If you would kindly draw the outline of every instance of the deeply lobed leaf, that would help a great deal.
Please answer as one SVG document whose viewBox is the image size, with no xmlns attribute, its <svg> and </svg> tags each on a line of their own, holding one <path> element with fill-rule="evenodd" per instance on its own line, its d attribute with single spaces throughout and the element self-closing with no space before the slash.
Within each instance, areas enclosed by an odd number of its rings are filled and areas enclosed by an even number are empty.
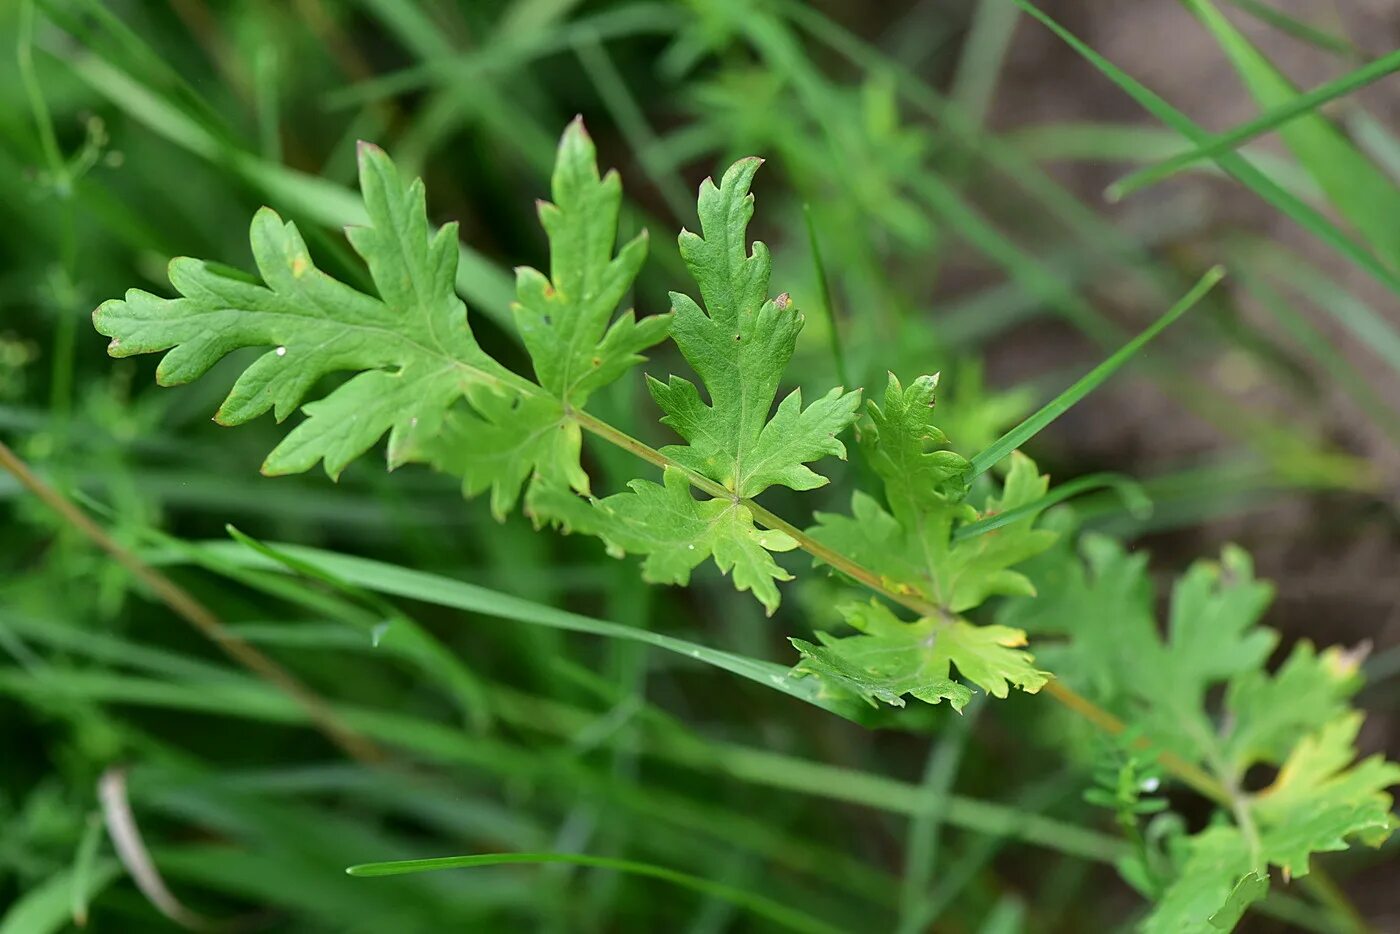
<svg viewBox="0 0 1400 934">
<path fill-rule="evenodd" d="M 637 320 L 631 309 L 614 320 L 613 313 L 631 287 L 646 256 L 647 238 L 643 231 L 614 253 L 622 198 L 621 182 L 615 170 L 600 176 L 594 146 L 579 118 L 569 125 L 560 142 L 551 182 L 553 202 L 541 202 L 537 210 L 550 246 L 550 275 L 529 267 L 517 268 L 517 299 L 511 308 L 543 393 L 507 400 L 491 400 L 457 408 L 447 417 L 443 432 L 423 442 L 415 454 L 439 469 L 462 477 L 467 496 L 490 489 L 493 514 L 503 516 L 513 507 L 527 481 L 591 492 L 589 478 L 580 466 L 581 430 L 569 413 L 582 407 L 594 391 L 611 383 L 644 359 L 640 352 L 665 338 L 671 315 L 656 315 Z M 537 518 L 549 519 L 539 504 L 556 498 L 537 499 Z"/>
<path fill-rule="evenodd" d="M 729 496 L 697 501 L 682 470 L 667 469 L 663 485 L 635 480 L 628 491 L 596 502 L 597 515 L 586 516 L 564 498 L 542 492 L 531 504 L 539 519 L 601 535 L 613 550 L 648 555 L 642 570 L 650 581 L 684 584 L 693 568 L 710 556 L 741 590 L 751 591 L 771 614 L 780 603 L 777 583 L 791 578 L 770 556 L 797 546 L 787 534 L 758 530 L 745 500 L 775 485 L 806 491 L 829 482 L 807 465 L 829 455 L 846 456 L 839 434 L 854 420 L 860 393 L 835 389 L 804 408 L 800 389 L 795 389 L 773 407 L 803 320 L 786 295 L 768 298 L 771 260 L 761 241 L 748 245 L 746 230 L 754 209 L 749 187 L 761 160 L 744 159 L 728 169 L 718 187 L 709 178 L 700 188 L 698 207 L 702 234 L 681 231 L 680 252 L 699 288 L 704 307 L 682 293 L 670 293 L 675 313 L 670 335 L 708 390 L 708 403 L 694 384 L 674 374 L 666 383 L 649 378 L 650 392 L 665 414 L 662 420 L 688 443 L 665 446 L 660 452 L 680 467 L 723 486 Z"/>
<path fill-rule="evenodd" d="M 841 607 L 842 617 L 862 634 L 841 639 L 819 632 L 820 646 L 796 639 L 791 640 L 803 657 L 798 673 L 818 676 L 869 701 L 902 706 L 904 694 L 934 705 L 945 699 L 959 712 L 971 699 L 972 691 L 952 677 L 953 667 L 965 679 L 995 697 L 1006 697 L 1011 685 L 1035 694 L 1050 676 L 1034 667 L 1031 655 L 1019 649 L 1027 643 L 1023 632 L 1002 626 L 976 626 L 959 619 L 922 618 L 913 622 L 902 621 L 881 603 L 873 602 Z"/>
<path fill-rule="evenodd" d="M 684 293 L 670 293 L 675 315 L 671 337 L 703 382 L 711 400 L 706 404 L 695 385 L 674 374 L 666 384 L 650 378 L 649 390 L 666 415 L 661 419 L 688 442 L 663 448 L 661 453 L 745 498 L 755 496 L 774 484 L 807 491 L 828 481 L 805 465 L 827 456 L 845 457 L 845 447 L 837 437 L 855 418 L 860 393 L 835 389 L 804 409 L 800 389 L 792 390 L 773 413 L 772 406 L 804 321 L 786 294 L 768 298 L 771 260 L 765 244 L 755 241 L 750 251 L 746 231 L 754 209 L 749 187 L 762 160 L 751 158 L 734 163 L 717 186 L 709 178 L 701 185 L 698 206 L 702 234 L 682 231 L 678 240 L 682 257 L 700 289 L 704 309 Z"/>
<path fill-rule="evenodd" d="M 333 477 L 389 432 L 389 464 L 403 463 L 417 439 L 435 433 L 449 405 L 471 392 L 518 394 L 530 385 L 491 359 L 476 343 L 453 285 L 457 260 L 455 223 L 432 232 L 426 219 L 422 181 L 405 181 L 381 149 L 362 143 L 359 152 L 360 182 L 371 225 L 347 230 L 352 245 L 366 263 L 380 297 L 368 296 L 330 277 L 315 266 L 296 226 L 265 207 L 252 220 L 250 239 L 261 285 L 216 265 L 185 257 L 170 263 L 170 280 L 180 297 L 168 300 L 138 289 L 100 306 L 94 314 L 95 329 L 112 339 L 108 352 L 119 357 L 167 350 L 156 373 L 161 385 L 177 385 L 196 379 L 227 354 L 242 348 L 268 348 L 239 377 L 215 418 L 222 423 L 236 426 L 272 409 L 279 421 L 291 415 L 321 378 L 340 371 L 357 371 L 347 382 L 305 408 L 307 417 L 268 455 L 263 472 L 277 474 L 305 471 L 321 461 Z"/>
<path fill-rule="evenodd" d="M 365 295 L 317 270 L 296 227 L 264 207 L 253 220 L 250 238 L 262 285 L 210 263 L 184 258 L 171 262 L 171 279 L 180 297 L 170 301 L 136 289 L 98 308 L 93 320 L 115 356 L 168 350 L 158 370 L 158 381 L 169 386 L 197 378 L 224 356 L 245 346 L 270 348 L 241 374 L 216 417 L 225 424 L 243 423 L 271 409 L 280 421 L 296 410 L 320 379 L 341 370 L 356 372 L 344 384 L 303 408 L 307 416 L 269 455 L 263 469 L 269 475 L 305 471 L 320 461 L 333 477 L 387 433 L 389 465 L 420 459 L 461 477 L 467 495 L 490 490 L 493 513 L 504 516 L 531 478 L 588 493 L 590 481 L 580 465 L 581 433 L 570 412 L 642 359 L 640 351 L 664 338 L 671 316 L 611 318 L 646 257 L 646 234 L 638 235 L 614 255 L 621 199 L 621 184 L 615 172 L 599 176 L 593 144 L 577 119 L 563 134 L 552 180 L 554 202 L 539 205 L 551 252 L 550 276 L 529 268 L 518 269 L 514 314 L 539 381 L 537 385 L 507 370 L 481 350 L 467 325 L 465 308 L 455 292 L 456 224 L 430 229 L 421 180 L 405 181 L 387 155 L 369 144 L 360 146 L 360 182 L 370 226 L 350 228 L 346 236 L 368 267 L 379 297 Z"/>
</svg>

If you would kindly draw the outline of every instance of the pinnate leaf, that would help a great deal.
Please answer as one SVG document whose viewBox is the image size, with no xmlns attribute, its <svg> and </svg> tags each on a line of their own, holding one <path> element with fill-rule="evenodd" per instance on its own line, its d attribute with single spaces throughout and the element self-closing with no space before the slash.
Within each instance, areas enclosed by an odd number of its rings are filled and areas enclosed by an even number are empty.
<svg viewBox="0 0 1400 934">
<path fill-rule="evenodd" d="M 643 359 L 639 352 L 665 338 L 671 316 L 659 315 L 636 320 L 630 309 L 613 321 L 613 313 L 631 287 L 646 256 L 647 238 L 641 233 L 614 254 L 622 197 L 621 181 L 614 170 L 600 176 L 594 146 L 580 119 L 567 127 L 559 146 L 552 178 L 552 202 L 540 202 L 538 212 L 550 246 L 550 275 L 526 266 L 517 269 L 517 300 L 511 307 L 542 392 L 505 400 L 489 399 L 453 408 L 439 434 L 424 439 L 414 456 L 461 478 L 467 496 L 490 489 L 492 512 L 500 518 L 512 509 L 526 483 L 536 482 L 590 494 L 590 480 L 580 466 L 581 430 L 569 411 L 583 406 L 593 392 L 612 382 Z M 553 495 L 535 497 L 536 521 L 552 519 L 544 504 L 555 503 L 563 510 L 573 505 Z"/>
<path fill-rule="evenodd" d="M 1355 740 L 1362 721 L 1360 712 L 1350 712 L 1332 720 L 1317 732 L 1300 740 L 1282 765 L 1276 782 L 1254 799 L 1253 811 L 1261 827 L 1261 835 L 1267 859 L 1295 877 L 1308 873 L 1311 853 L 1346 850 L 1348 838 L 1356 837 L 1369 846 L 1379 846 L 1394 830 L 1393 801 L 1385 789 L 1400 783 L 1400 766 L 1377 755 L 1355 764 Z"/>
</svg>

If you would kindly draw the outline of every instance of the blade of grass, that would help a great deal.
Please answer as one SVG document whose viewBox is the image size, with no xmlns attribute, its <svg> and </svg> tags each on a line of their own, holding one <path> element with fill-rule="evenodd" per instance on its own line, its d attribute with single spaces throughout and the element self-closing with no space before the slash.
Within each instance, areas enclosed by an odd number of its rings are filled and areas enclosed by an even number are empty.
<svg viewBox="0 0 1400 934">
<path fill-rule="evenodd" d="M 1400 294 L 1400 277 L 1372 253 L 1315 210 L 1284 189 L 1237 153 L 1222 153 L 1213 160 L 1229 174 L 1305 229 L 1336 250 L 1393 292 Z M 1209 145 L 1211 136 L 1184 114 L 1091 48 L 1028 0 L 1011 0 L 1046 27 L 1158 119 L 1198 146 Z"/>
<path fill-rule="evenodd" d="M 1059 503 L 1088 492 L 1106 489 L 1112 490 L 1120 499 L 1124 508 L 1133 518 L 1141 520 L 1151 515 L 1153 505 L 1142 484 L 1122 474 L 1110 473 L 1099 473 L 1080 477 L 1057 486 L 1046 495 L 1026 504 L 959 527 L 952 535 L 954 541 L 960 541 L 993 531 L 1031 515 L 1037 514 Z"/>
<path fill-rule="evenodd" d="M 1153 166 L 1142 169 L 1109 186 L 1105 194 L 1112 202 L 1154 184 L 1198 162 L 1237 149 L 1249 141 L 1280 128 L 1292 121 L 1312 113 L 1325 104 L 1400 70 L 1400 49 L 1310 91 L 1290 97 L 1253 119 L 1217 136 L 1212 143 L 1182 153 Z"/>
<path fill-rule="evenodd" d="M 95 812 L 88 815 L 76 853 L 72 873 L 72 882 L 70 896 L 70 915 L 75 926 L 82 928 L 88 924 L 90 898 L 95 890 L 101 886 L 94 886 L 95 875 L 98 868 L 97 853 L 102 837 L 103 825 L 100 814 Z"/>
<path fill-rule="evenodd" d="M 828 329 L 830 349 L 838 379 L 843 387 L 852 385 L 843 354 L 841 334 L 830 292 L 829 283 L 814 219 L 810 204 L 803 203 L 803 213 L 816 287 L 818 301 Z"/>
<path fill-rule="evenodd" d="M 842 716 L 853 717 L 861 712 L 855 705 L 822 696 L 819 686 L 791 676 L 784 666 L 717 649 L 667 635 L 592 618 L 453 579 L 377 561 L 302 546 L 277 544 L 270 547 L 302 565 L 378 592 L 528 624 L 642 643 L 712 665 Z M 198 545 L 200 551 L 238 566 L 285 571 L 283 562 L 251 552 L 237 543 L 211 542 Z M 188 560 L 187 556 L 176 554 L 174 560 Z"/>
<path fill-rule="evenodd" d="M 255 553 L 277 562 L 293 573 L 317 580 L 369 607 L 378 617 L 371 631 L 374 645 L 403 656 L 420 666 L 424 673 L 439 680 L 455 699 L 466 721 L 475 732 L 482 733 L 491 728 L 489 700 L 479 675 L 468 667 L 414 620 L 371 591 L 351 584 L 346 579 L 299 560 L 228 525 L 227 530 L 232 538 Z"/>
<path fill-rule="evenodd" d="M 1020 18 L 1020 11 L 1003 0 L 981 0 L 974 11 L 971 24 L 961 46 L 949 98 L 973 124 L 984 124 L 994 96 L 997 81 L 1008 51 L 1011 39 Z"/>
<path fill-rule="evenodd" d="M 378 747 L 348 727 L 330 710 L 329 705 L 282 666 L 227 631 L 221 620 L 191 594 L 118 543 L 90 518 L 55 489 L 41 479 L 4 443 L 0 441 L 0 467 L 12 474 L 30 492 L 66 522 L 117 562 L 151 590 L 160 600 L 234 659 L 276 686 L 305 710 L 310 719 L 350 756 L 365 762 L 379 761 L 383 757 Z"/>
<path fill-rule="evenodd" d="M 920 786 L 929 803 L 928 809 L 912 817 L 908 824 L 903 875 L 899 903 L 899 934 L 916 934 L 920 927 L 914 921 L 920 905 L 933 881 L 938 861 L 944 807 L 955 783 L 972 728 L 985 708 L 985 703 L 976 702 L 965 711 L 965 716 L 950 721 L 943 736 L 931 744 Z"/>
<path fill-rule="evenodd" d="M 1054 399 L 972 458 L 969 477 L 979 476 L 1010 453 L 1019 448 L 1104 382 L 1142 349 L 1145 345 L 1188 311 L 1225 276 L 1224 267 L 1216 266 L 1209 270 L 1188 293 L 1154 323 Z"/>
<path fill-rule="evenodd" d="M 670 34 L 684 23 L 684 13 L 665 4 L 643 2 L 628 4 L 578 19 L 552 30 L 515 35 L 475 52 L 430 60 L 341 89 L 327 96 L 326 107 L 336 109 L 357 106 L 366 102 L 408 93 L 427 87 L 468 86 L 480 74 L 509 70 L 568 50 L 581 38 L 609 39 L 637 35 Z"/>
<path fill-rule="evenodd" d="M 69 68 L 89 86 L 152 131 L 212 163 L 224 166 L 281 208 L 332 228 L 367 224 L 361 199 L 355 192 L 334 182 L 278 165 L 231 146 L 167 100 L 101 58 L 91 54 L 68 54 L 63 58 Z M 509 307 L 514 298 L 514 286 L 508 272 L 460 242 L 456 287 L 471 305 L 503 326 L 507 334 L 515 334 Z"/>
<path fill-rule="evenodd" d="M 1312 25 L 1282 12 L 1263 0 L 1228 0 L 1232 5 L 1244 12 L 1286 34 L 1321 49 L 1354 59 L 1363 57 L 1361 50 L 1345 37 L 1324 31 Z"/>
<path fill-rule="evenodd" d="M 1250 255 L 1281 279 L 1306 297 L 1340 324 L 1364 347 L 1386 364 L 1393 372 L 1400 373 L 1400 331 L 1365 301 L 1292 251 L 1267 241 L 1259 241 L 1249 248 Z"/>
<path fill-rule="evenodd" d="M 67 928 L 72 920 L 71 909 L 76 878 L 73 869 L 69 868 L 56 873 L 41 883 L 33 886 L 8 907 L 0 918 L 0 934 L 55 934 Z M 87 877 L 83 900 L 87 901 L 107 887 L 119 875 L 120 867 L 116 861 L 103 859 L 97 862 Z"/>
<path fill-rule="evenodd" d="M 840 930 L 817 918 L 756 893 L 657 865 L 629 860 L 575 853 L 496 853 L 360 864 L 346 868 L 349 875 L 360 877 L 379 877 L 442 870 L 497 865 L 565 863 L 632 874 L 656 879 L 725 901 L 787 929 L 815 934 L 840 934 Z"/>
<path fill-rule="evenodd" d="M 931 805 L 918 785 L 880 775 L 685 734 L 660 733 L 645 750 L 649 756 L 681 766 L 728 777 L 754 785 L 867 807 L 879 812 L 904 815 L 918 814 Z M 48 678 L 0 667 L 0 692 L 17 696 L 81 698 L 291 725 L 308 724 L 306 713 L 285 697 L 249 678 L 212 685 L 187 685 L 97 671 L 65 671 Z M 394 712 L 341 705 L 336 711 L 365 734 L 435 763 L 474 767 L 499 776 L 530 776 L 555 784 L 568 780 L 593 793 L 615 797 L 616 775 L 600 783 L 575 757 L 540 757 L 526 749 L 492 738 L 465 735 L 460 728 Z M 959 795 L 950 795 L 944 814 L 949 825 L 980 833 L 1003 835 L 1080 858 L 1110 863 L 1124 854 L 1124 843 L 1115 837 L 1019 808 Z M 556 702 L 533 699 L 527 704 L 500 704 L 501 717 L 521 727 L 570 737 L 597 717 Z"/>
<path fill-rule="evenodd" d="M 673 219 L 686 220 L 694 210 L 692 196 L 679 176 L 656 159 L 656 135 L 624 78 L 615 65 L 598 35 L 585 33 L 575 40 L 573 45 L 576 56 L 612 118 L 622 133 L 630 150 L 634 153 L 652 184 L 661 196 Z"/>
<path fill-rule="evenodd" d="M 1400 446 L 1400 413 L 1378 395 L 1359 373 L 1355 363 L 1338 350 L 1333 343 L 1265 281 L 1246 269 L 1239 279 L 1293 339 L 1295 344 L 1313 358 L 1326 375 L 1345 391 L 1376 425 L 1380 426 L 1394 443 Z"/>
<path fill-rule="evenodd" d="M 1144 165 L 1143 172 L 1154 163 L 1170 159 L 1181 154 L 1181 134 L 1165 127 L 1081 121 L 1059 121 L 1014 129 L 1001 135 L 1000 139 L 1036 161 L 1074 160 L 1099 163 L 1108 161 Z M 1311 176 L 1291 159 L 1266 150 L 1258 144 L 1246 144 L 1236 150 L 1283 187 L 1306 201 L 1321 201 L 1324 195 Z M 1197 172 L 1223 177 L 1226 173 L 1217 165 L 1207 160 L 1183 166 L 1180 171 Z M 1114 185 L 1105 192 L 1110 201 L 1114 200 Z M 1160 226 L 1153 226 L 1151 233 L 1157 234 Z"/>
<path fill-rule="evenodd" d="M 1400 213 L 1400 188 L 1395 185 L 1328 120 L 1311 110 L 1278 127 L 1283 140 L 1323 188 L 1335 209 L 1369 240 L 1372 246 L 1391 267 L 1400 261 L 1400 227 L 1394 220 Z M 1180 0 L 1199 18 L 1223 49 L 1260 106 L 1265 108 L 1283 105 L 1298 96 L 1295 86 L 1222 14 L 1212 0 Z M 1392 53 L 1381 60 L 1384 64 L 1380 75 L 1400 67 L 1400 53 Z"/>
</svg>

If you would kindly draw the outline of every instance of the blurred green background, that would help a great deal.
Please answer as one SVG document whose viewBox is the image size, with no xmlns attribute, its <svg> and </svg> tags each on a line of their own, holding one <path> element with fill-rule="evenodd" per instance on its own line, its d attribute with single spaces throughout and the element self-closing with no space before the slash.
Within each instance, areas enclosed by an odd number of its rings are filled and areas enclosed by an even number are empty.
<svg viewBox="0 0 1400 934">
<path fill-rule="evenodd" d="M 428 0 L 23 0 L 0 5 L 0 433 L 44 477 L 204 601 L 232 631 L 282 662 L 370 736 L 405 748 L 410 770 L 347 761 L 278 692 L 233 664 L 7 474 L 0 474 L 0 899 L 2 932 L 61 930 L 78 907 L 99 931 L 177 929 L 121 871 L 97 823 L 99 776 L 122 764 L 133 815 L 172 896 L 199 915 L 272 931 L 766 931 L 731 899 L 610 872 L 557 864 L 365 881 L 344 876 L 348 863 L 459 852 L 561 850 L 653 862 L 794 906 L 843 930 L 1098 931 L 1129 924 L 1140 903 L 1114 874 L 1111 817 L 1084 803 L 1090 742 L 1062 709 L 1022 695 L 957 718 L 941 707 L 880 714 L 880 730 L 856 726 L 727 674 L 642 645 L 503 620 L 501 609 L 371 593 L 378 581 L 298 579 L 185 543 L 227 538 L 225 529 L 369 557 L 606 620 L 791 664 L 788 642 L 832 620 L 824 580 L 806 573 L 773 621 L 710 570 L 685 590 L 650 587 L 593 542 L 537 533 L 519 515 L 499 525 L 449 479 L 411 468 L 387 476 L 369 457 L 341 477 L 260 478 L 256 468 L 279 435 L 270 418 L 233 432 L 209 421 L 239 362 L 188 388 L 156 389 L 153 359 L 109 360 L 87 314 L 131 286 L 167 294 L 165 262 L 189 254 L 248 268 L 247 221 L 262 203 L 297 221 L 326 271 L 367 288 L 339 229 L 356 217 L 354 141 L 372 139 L 427 182 L 430 216 L 459 222 L 467 254 L 458 282 L 484 346 L 511 364 L 524 359 L 506 323 L 512 266 L 545 258 L 535 213 L 564 123 L 579 113 L 629 193 L 623 232 L 649 227 L 654 250 L 633 299 L 640 312 L 661 312 L 683 276 L 673 234 L 693 221 L 695 185 L 739 155 L 763 155 L 754 233 L 774 247 L 776 281 L 808 314 L 793 371 L 804 386 L 883 386 L 884 374 L 943 372 L 949 438 L 974 452 L 1141 329 L 1216 262 L 1230 279 L 1123 374 L 1036 439 L 1031 451 L 1057 482 L 1106 470 L 1139 478 L 1156 508 L 1140 517 L 1109 491 L 1076 501 L 1079 519 L 1150 549 L 1164 576 L 1234 540 L 1280 590 L 1269 625 L 1328 644 L 1368 641 L 1365 750 L 1399 752 L 1400 532 L 1394 498 L 1400 475 L 1400 113 L 1393 80 L 1352 91 L 1227 155 L 1110 203 L 1110 183 L 1189 147 L 1191 133 L 1223 131 L 1393 51 L 1400 37 L 1397 6 L 1234 0 L 1215 21 L 1197 3 L 1043 4 L 1070 30 L 1164 98 L 1154 115 L 1011 2 Z M 1392 848 L 1332 862 L 1347 895 L 1379 931 L 1400 923 Z M 639 380 L 626 379 L 599 400 L 599 413 L 650 442 L 667 440 Z M 1335 928 L 1282 904 L 1247 923 L 1256 931 Z M 842 465 L 833 484 L 786 514 L 845 503 L 859 464 Z M 385 636 L 413 620 L 452 650 L 447 661 Z M 635 474 L 633 464 L 598 451 L 588 469 L 610 491 Z M 644 369 L 667 373 L 673 350 Z"/>
</svg>

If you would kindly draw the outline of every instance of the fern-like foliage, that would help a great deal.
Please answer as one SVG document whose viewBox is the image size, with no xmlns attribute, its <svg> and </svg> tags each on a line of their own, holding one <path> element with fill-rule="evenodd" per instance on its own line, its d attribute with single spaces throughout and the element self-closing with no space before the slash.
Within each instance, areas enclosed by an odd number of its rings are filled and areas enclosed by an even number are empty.
<svg viewBox="0 0 1400 934">
<path fill-rule="evenodd" d="M 749 187 L 762 160 L 751 158 L 737 162 L 727 171 L 718 187 L 708 178 L 698 192 L 701 235 L 682 230 L 679 239 L 680 253 L 700 289 L 705 309 L 684 293 L 670 293 L 676 317 L 671 337 L 703 381 L 711 399 L 706 405 L 693 383 L 674 375 L 665 383 L 649 378 L 650 391 L 666 415 L 661 419 L 688 442 L 666 447 L 661 453 L 719 483 L 739 497 L 753 497 L 774 484 L 807 491 L 828 481 L 804 465 L 827 456 L 845 457 L 845 447 L 837 437 L 854 420 L 860 393 L 834 389 L 804 409 L 800 389 L 794 389 L 772 413 L 772 405 L 802 326 L 802 318 L 786 293 L 769 298 L 771 259 L 764 243 L 748 245 L 746 231 L 755 206 Z"/>
<path fill-rule="evenodd" d="M 526 266 L 517 269 L 517 299 L 511 311 L 533 364 L 539 392 L 474 399 L 474 404 L 455 408 L 440 434 L 427 436 L 415 454 L 440 470 L 461 477 L 467 496 L 490 489 L 493 514 L 502 517 L 514 506 L 526 481 L 590 493 L 589 479 L 579 465 L 581 429 L 570 413 L 582 409 L 593 392 L 611 383 L 644 359 L 640 352 L 665 338 L 671 315 L 656 315 L 637 320 L 631 310 L 613 320 L 613 313 L 631 287 L 646 257 L 647 235 L 641 232 L 614 254 L 622 196 L 621 180 L 614 170 L 600 177 L 594 146 L 580 120 L 575 120 L 562 137 L 552 177 L 552 202 L 540 202 L 538 212 L 550 246 L 550 275 Z"/>
<path fill-rule="evenodd" d="M 367 265 L 378 295 L 366 295 L 317 270 L 296 227 L 265 207 L 253 221 L 251 239 L 261 282 L 215 264 L 181 257 L 170 264 L 174 300 L 135 290 L 98 308 L 93 320 L 116 356 L 167 351 L 157 375 L 164 386 L 192 381 L 233 350 L 266 348 L 238 379 L 217 417 L 224 424 L 241 424 L 271 409 L 280 421 L 292 415 L 325 376 L 351 371 L 344 384 L 303 407 L 306 416 L 266 458 L 266 474 L 299 473 L 321 462 L 333 477 L 387 434 L 390 467 L 417 460 L 460 478 L 466 496 L 489 491 L 492 511 L 501 518 L 525 495 L 535 522 L 595 533 L 616 553 L 644 554 L 643 574 L 655 582 L 685 584 L 694 568 L 709 558 L 773 612 L 781 600 L 775 582 L 791 578 L 771 556 L 797 547 L 790 535 L 757 527 L 746 499 L 775 484 L 806 491 L 827 481 L 805 465 L 828 455 L 846 455 L 838 436 L 853 420 L 860 394 L 835 389 L 804 409 L 798 389 L 773 406 L 803 320 L 786 295 L 768 297 L 771 262 L 763 243 L 746 244 L 754 203 L 748 189 L 759 159 L 736 162 L 718 186 L 706 180 L 698 201 L 702 235 L 681 232 L 680 247 L 706 306 L 674 293 L 675 315 L 613 316 L 645 262 L 645 232 L 616 248 L 622 189 L 617 173 L 599 174 L 593 142 L 577 119 L 563 133 L 551 182 L 553 200 L 538 207 L 550 248 L 549 272 L 520 267 L 513 316 L 534 369 L 534 381 L 510 371 L 484 352 L 473 336 L 455 289 L 456 224 L 430 228 L 422 181 L 404 179 L 386 154 L 369 144 L 360 146 L 360 181 L 370 226 L 348 230 L 351 243 Z M 663 484 L 637 479 L 624 492 L 596 501 L 581 462 L 581 413 L 591 395 L 643 361 L 641 352 L 665 338 L 674 318 L 676 344 L 705 383 L 710 403 L 683 377 L 650 384 L 668 424 L 690 443 L 663 449 L 670 463 Z M 727 496 L 698 500 L 689 490 L 696 478 L 723 485 Z"/>
</svg>

